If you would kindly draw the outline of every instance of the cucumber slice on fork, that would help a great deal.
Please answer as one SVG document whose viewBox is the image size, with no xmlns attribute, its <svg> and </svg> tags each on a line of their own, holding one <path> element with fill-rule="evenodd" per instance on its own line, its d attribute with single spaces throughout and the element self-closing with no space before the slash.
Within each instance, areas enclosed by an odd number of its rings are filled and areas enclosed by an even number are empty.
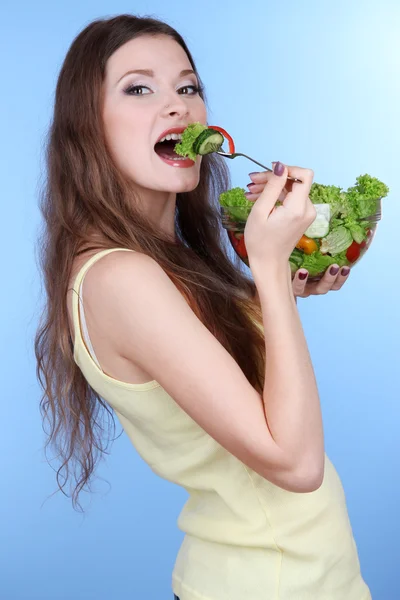
<svg viewBox="0 0 400 600">
<path fill-rule="evenodd" d="M 224 138 L 221 133 L 209 128 L 203 131 L 196 139 L 193 144 L 193 150 L 196 154 L 201 155 L 205 155 L 220 150 L 224 141 Z"/>
</svg>

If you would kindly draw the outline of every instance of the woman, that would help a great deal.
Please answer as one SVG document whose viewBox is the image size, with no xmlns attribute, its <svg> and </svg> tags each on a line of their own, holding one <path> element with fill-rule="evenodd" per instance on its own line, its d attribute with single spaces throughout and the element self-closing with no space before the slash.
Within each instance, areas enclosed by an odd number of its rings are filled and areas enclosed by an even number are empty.
<svg viewBox="0 0 400 600">
<path fill-rule="evenodd" d="M 140 454 L 158 475 L 185 487 L 191 494 L 177 522 L 186 534 L 173 572 L 173 593 L 182 600 L 317 600 L 369 600 L 370 593 L 361 576 L 341 483 L 324 450 L 320 403 L 311 361 L 294 298 L 341 288 L 347 274 L 328 273 L 320 284 L 306 287 L 297 274 L 292 284 L 288 260 L 291 250 L 316 215 L 308 196 L 313 177 L 311 170 L 277 164 L 273 173 L 252 174 L 251 199 L 258 199 L 245 228 L 246 243 L 254 282 L 230 262 L 219 223 L 216 197 L 229 186 L 226 167 L 216 154 L 190 161 L 178 159 L 161 139 L 169 133 L 181 132 L 190 122 L 208 122 L 202 89 L 192 57 L 179 33 L 159 21 L 126 15 L 91 23 L 73 42 L 60 72 L 48 149 L 48 183 L 42 206 L 45 222 L 42 260 L 48 301 L 36 342 L 38 373 L 44 389 L 42 409 L 51 426 L 48 443 L 54 443 L 62 459 L 57 478 L 61 491 L 73 479 L 73 503 L 79 507 L 78 493 L 89 485 L 99 453 L 103 452 L 101 410 L 115 413 Z M 292 187 L 287 179 L 290 174 L 304 181 Z M 271 212 L 278 198 L 284 205 Z"/>
</svg>

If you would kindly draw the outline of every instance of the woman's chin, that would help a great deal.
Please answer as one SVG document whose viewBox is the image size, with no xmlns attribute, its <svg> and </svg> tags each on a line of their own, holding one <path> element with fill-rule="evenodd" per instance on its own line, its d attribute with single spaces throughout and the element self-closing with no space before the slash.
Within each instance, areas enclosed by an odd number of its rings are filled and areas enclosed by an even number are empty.
<svg viewBox="0 0 400 600">
<path fill-rule="evenodd" d="M 194 174 L 187 174 L 186 177 L 178 177 L 179 180 L 169 181 L 167 187 L 166 191 L 169 191 L 173 193 L 187 193 L 192 191 L 198 187 L 200 179 L 198 172 Z"/>
<path fill-rule="evenodd" d="M 197 188 L 199 184 L 199 180 L 196 181 L 191 184 L 188 184 L 184 186 L 180 186 L 175 190 L 175 193 L 188 193 L 193 191 Z"/>
</svg>

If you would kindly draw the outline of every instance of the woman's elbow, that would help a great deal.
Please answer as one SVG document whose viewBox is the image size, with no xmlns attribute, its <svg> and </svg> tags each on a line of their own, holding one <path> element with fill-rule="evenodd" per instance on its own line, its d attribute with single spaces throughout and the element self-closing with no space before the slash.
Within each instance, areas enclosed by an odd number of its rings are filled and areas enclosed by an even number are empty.
<svg viewBox="0 0 400 600">
<path fill-rule="evenodd" d="M 324 478 L 324 463 L 312 463 L 308 462 L 307 464 L 296 464 L 290 471 L 286 471 L 285 475 L 281 476 L 280 486 L 287 490 L 296 493 L 308 493 L 317 491 L 322 485 Z"/>
<path fill-rule="evenodd" d="M 302 493 L 308 493 L 316 491 L 320 488 L 323 482 L 324 478 L 324 463 L 320 464 L 312 465 L 308 465 L 305 467 L 299 468 L 294 478 L 294 486 L 297 487 L 297 490 L 292 490 Z"/>
</svg>

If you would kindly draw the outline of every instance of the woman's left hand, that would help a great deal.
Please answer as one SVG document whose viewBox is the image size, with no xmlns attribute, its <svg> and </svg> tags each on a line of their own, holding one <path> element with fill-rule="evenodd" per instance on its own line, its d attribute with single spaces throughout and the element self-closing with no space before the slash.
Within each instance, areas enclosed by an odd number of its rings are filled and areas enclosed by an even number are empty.
<svg viewBox="0 0 400 600">
<path fill-rule="evenodd" d="M 296 273 L 292 281 L 293 292 L 295 296 L 305 298 L 311 295 L 323 295 L 330 291 L 338 291 L 344 284 L 347 281 L 350 271 L 349 267 L 343 267 L 340 269 L 338 265 L 332 265 L 325 273 L 322 279 L 317 282 L 308 282 L 308 272 L 304 269 L 299 269 Z"/>
</svg>

